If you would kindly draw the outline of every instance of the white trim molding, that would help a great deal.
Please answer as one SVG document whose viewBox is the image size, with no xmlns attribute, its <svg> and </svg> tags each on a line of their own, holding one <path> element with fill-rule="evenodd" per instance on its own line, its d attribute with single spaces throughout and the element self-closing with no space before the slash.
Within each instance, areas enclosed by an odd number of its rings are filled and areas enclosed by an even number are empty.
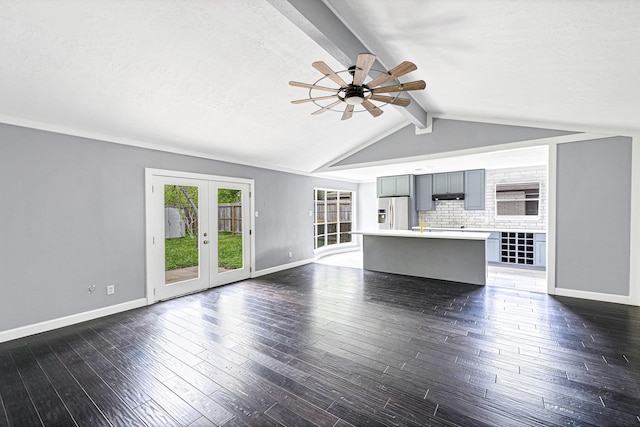
<svg viewBox="0 0 640 427">
<path fill-rule="evenodd" d="M 548 153 L 547 176 L 547 234 L 546 255 L 547 259 L 546 266 L 547 293 L 551 295 L 556 294 L 556 279 L 555 275 L 556 271 L 556 203 L 557 169 L 557 143 L 549 143 Z"/>
<path fill-rule="evenodd" d="M 269 274 L 274 273 L 285 270 L 300 266 L 309 264 L 314 262 L 313 258 L 303 260 L 294 262 L 264 269 L 258 271 L 254 271 L 251 277 L 254 278 Z"/>
<path fill-rule="evenodd" d="M 634 305 L 631 300 L 630 296 L 619 295 L 594 292 L 561 288 L 555 288 L 555 295 L 560 296 L 584 299 L 598 301 L 622 304 L 630 305 Z"/>
<path fill-rule="evenodd" d="M 632 159 L 631 192 L 631 208 L 630 253 L 630 281 L 629 285 L 630 293 L 630 300 L 633 305 L 640 306 L 640 134 L 632 137 Z"/>
<path fill-rule="evenodd" d="M 53 330 L 106 316 L 142 307 L 147 305 L 147 298 L 142 298 L 136 300 L 83 312 L 30 325 L 20 327 L 4 331 L 0 331 L 0 343 L 28 336 Z"/>
</svg>

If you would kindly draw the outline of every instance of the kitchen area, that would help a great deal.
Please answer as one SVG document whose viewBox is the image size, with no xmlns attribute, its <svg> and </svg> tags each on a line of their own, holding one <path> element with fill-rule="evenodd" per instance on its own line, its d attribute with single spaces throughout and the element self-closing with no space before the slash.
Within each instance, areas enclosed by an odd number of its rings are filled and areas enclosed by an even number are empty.
<svg viewBox="0 0 640 427">
<path fill-rule="evenodd" d="M 362 236 L 363 265 L 365 269 L 457 281 L 481 285 L 490 285 L 546 292 L 547 165 L 508 168 L 455 170 L 433 173 L 418 173 L 378 177 L 375 184 L 376 204 L 375 223 L 353 233 Z M 482 274 L 485 280 L 477 278 Z"/>
</svg>

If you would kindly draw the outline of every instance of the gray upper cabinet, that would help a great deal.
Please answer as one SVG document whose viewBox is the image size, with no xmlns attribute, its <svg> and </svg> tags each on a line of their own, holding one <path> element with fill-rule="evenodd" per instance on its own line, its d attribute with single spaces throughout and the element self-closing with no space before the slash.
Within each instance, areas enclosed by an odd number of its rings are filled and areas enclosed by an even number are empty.
<svg viewBox="0 0 640 427">
<path fill-rule="evenodd" d="M 433 174 L 433 194 L 462 193 L 464 193 L 464 171 L 459 171 L 457 172 L 453 172 Z"/>
<path fill-rule="evenodd" d="M 448 192 L 448 184 L 447 173 L 439 173 L 433 175 L 433 194 L 444 194 Z"/>
<path fill-rule="evenodd" d="M 411 196 L 412 186 L 411 180 L 414 175 L 401 175 L 397 176 L 377 177 L 377 198 L 384 197 Z"/>
<path fill-rule="evenodd" d="M 485 172 L 483 168 L 478 170 L 470 170 L 464 172 L 464 186 L 465 190 L 464 209 L 467 210 L 485 210 Z"/>
<path fill-rule="evenodd" d="M 378 177 L 377 180 L 377 196 L 378 198 L 382 197 L 386 197 L 395 195 L 395 181 L 394 177 Z"/>
<path fill-rule="evenodd" d="M 416 204 L 416 211 L 430 211 L 434 209 L 434 204 L 432 198 L 432 187 L 433 175 L 429 174 L 425 175 L 419 175 L 415 176 Z"/>
<path fill-rule="evenodd" d="M 451 172 L 447 174 L 448 176 L 449 193 L 464 193 L 465 190 L 464 185 L 464 172 L 460 171 L 458 172 Z"/>
</svg>

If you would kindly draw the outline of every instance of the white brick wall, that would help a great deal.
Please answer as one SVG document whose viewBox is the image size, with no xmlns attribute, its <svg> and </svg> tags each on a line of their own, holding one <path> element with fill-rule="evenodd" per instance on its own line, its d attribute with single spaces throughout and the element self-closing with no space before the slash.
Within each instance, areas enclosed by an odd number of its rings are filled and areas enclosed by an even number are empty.
<svg viewBox="0 0 640 427">
<path fill-rule="evenodd" d="M 441 227 L 446 228 L 453 227 L 457 228 L 463 225 L 468 228 L 526 229 L 537 230 L 546 230 L 547 206 L 547 167 L 543 165 L 531 167 L 489 170 L 485 171 L 485 211 L 464 210 L 464 200 L 435 201 L 435 210 L 423 212 L 428 227 Z M 496 184 L 515 183 L 523 183 L 526 182 L 540 182 L 540 188 L 539 217 L 516 219 L 508 219 L 496 218 L 495 191 Z"/>
</svg>

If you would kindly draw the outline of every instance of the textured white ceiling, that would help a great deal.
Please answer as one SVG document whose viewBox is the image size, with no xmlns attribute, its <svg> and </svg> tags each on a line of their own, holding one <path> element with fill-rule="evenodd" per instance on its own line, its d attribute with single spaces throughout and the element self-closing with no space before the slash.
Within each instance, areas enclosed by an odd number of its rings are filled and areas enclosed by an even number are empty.
<svg viewBox="0 0 640 427">
<path fill-rule="evenodd" d="M 436 116 L 484 121 L 510 121 L 516 124 L 536 124 L 552 128 L 591 129 L 616 133 L 640 131 L 640 85 L 637 81 L 640 70 L 640 3 L 636 0 L 536 0 L 427 0 L 372 1 L 368 0 L 326 0 L 352 30 L 370 49 L 387 58 L 412 61 L 419 65 L 416 75 L 428 82 L 427 91 L 415 93 L 419 102 Z"/>
<path fill-rule="evenodd" d="M 407 123 L 405 117 L 389 105 L 378 119 L 362 113 L 343 123 L 334 111 L 312 117 L 313 105 L 292 105 L 289 101 L 306 97 L 306 90 L 288 86 L 289 79 L 313 83 L 321 76 L 310 64 L 321 59 L 337 70 L 344 68 L 265 0 L 109 0 L 4 0 L 0 5 L 0 120 L 123 142 L 154 144 L 214 158 L 307 173 Z M 418 69 L 407 77 L 427 80 L 427 91 L 414 93 L 419 104 L 441 117 L 625 134 L 640 131 L 640 86 L 637 82 L 640 66 L 640 2 L 633 0 L 584 1 L 475 0 L 326 0 L 371 52 L 387 59 L 389 68 L 406 59 L 417 63 Z"/>
<path fill-rule="evenodd" d="M 350 121 L 340 122 L 340 113 L 328 112 L 319 116 L 310 115 L 317 107 L 310 105 L 291 105 L 290 100 L 308 97 L 308 90 L 288 86 L 288 80 L 312 82 L 323 76 L 310 65 L 317 60 L 324 60 L 338 71 L 342 67 L 266 1 L 156 0 L 117 1 L 81 0 L 5 0 L 0 7 L 0 45 L 2 49 L 0 64 L 0 115 L 76 131 L 174 147 L 242 163 L 309 172 L 328 162 L 354 145 L 365 143 L 380 132 L 404 122 L 403 116 L 391 109 L 375 120 L 357 113 Z"/>
</svg>

